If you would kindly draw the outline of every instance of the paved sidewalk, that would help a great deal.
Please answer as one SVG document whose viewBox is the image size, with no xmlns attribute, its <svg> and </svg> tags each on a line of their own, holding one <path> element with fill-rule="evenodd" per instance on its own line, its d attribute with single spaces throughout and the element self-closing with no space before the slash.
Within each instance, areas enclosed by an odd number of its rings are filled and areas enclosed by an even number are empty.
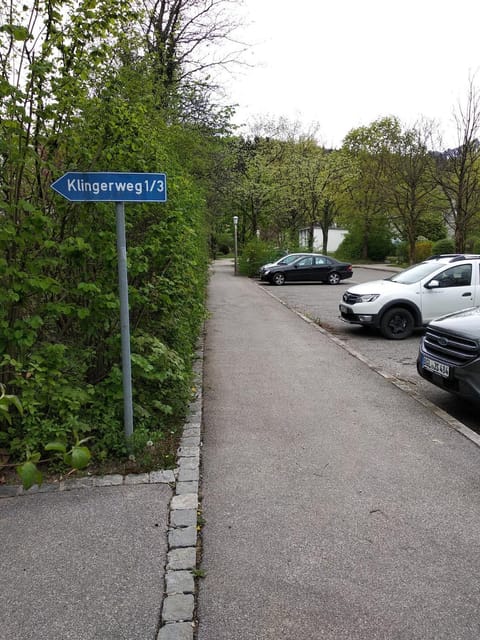
<svg viewBox="0 0 480 640">
<path fill-rule="evenodd" d="M 94 487 L 61 492 L 50 492 L 0 500 L 1 569 L 0 574 L 0 640 L 154 640 L 158 630 L 164 587 L 164 570 L 167 551 L 167 519 L 172 490 L 168 484 Z"/>
<path fill-rule="evenodd" d="M 480 635 L 480 449 L 430 411 L 330 340 L 328 336 L 264 293 L 252 280 L 234 277 L 231 263 L 216 262 L 210 288 L 204 371 L 204 416 L 202 462 L 202 512 L 206 522 L 202 535 L 202 566 L 206 578 L 201 580 L 198 604 L 198 640 L 476 640 Z"/>
</svg>

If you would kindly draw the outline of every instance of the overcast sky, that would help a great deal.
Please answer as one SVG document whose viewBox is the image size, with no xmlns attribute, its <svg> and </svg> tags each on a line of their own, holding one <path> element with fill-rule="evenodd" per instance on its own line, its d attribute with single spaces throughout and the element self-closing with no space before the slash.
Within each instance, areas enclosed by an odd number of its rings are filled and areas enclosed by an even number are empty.
<svg viewBox="0 0 480 640">
<path fill-rule="evenodd" d="M 249 24 L 241 36 L 252 45 L 245 58 L 252 67 L 238 71 L 228 86 L 229 102 L 238 103 L 236 123 L 241 124 L 256 116 L 284 116 L 304 122 L 306 131 L 312 122 L 319 122 L 321 143 L 338 148 L 347 132 L 356 127 L 368 125 L 379 117 L 395 115 L 406 125 L 413 124 L 420 116 L 436 120 L 443 130 L 445 147 L 457 143 L 452 114 L 459 103 L 465 103 L 470 77 L 475 77 L 475 85 L 480 87 L 480 0 L 244 0 L 244 13 Z"/>
</svg>

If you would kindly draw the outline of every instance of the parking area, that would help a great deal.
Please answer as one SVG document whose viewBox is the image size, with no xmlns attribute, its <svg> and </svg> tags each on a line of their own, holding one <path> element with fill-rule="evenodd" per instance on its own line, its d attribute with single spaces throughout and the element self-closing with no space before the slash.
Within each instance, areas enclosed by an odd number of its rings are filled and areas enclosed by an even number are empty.
<svg viewBox="0 0 480 640">
<path fill-rule="evenodd" d="M 421 394 L 431 402 L 474 430 L 480 433 L 480 422 L 478 418 L 478 409 L 459 399 L 437 388 L 421 378 L 416 372 L 416 361 L 419 342 L 422 332 L 418 331 L 411 337 L 401 341 L 387 340 L 378 333 L 359 326 L 350 325 L 340 320 L 338 306 L 344 291 L 353 285 L 373 280 L 386 278 L 391 275 L 391 271 L 359 267 L 355 267 L 353 277 L 334 286 L 326 284 L 287 284 L 283 286 L 276 286 L 263 283 L 259 283 L 267 292 L 275 296 L 291 308 L 304 314 L 341 340 L 349 344 L 350 348 L 358 352 L 377 368 L 397 378 L 414 391 Z"/>
</svg>

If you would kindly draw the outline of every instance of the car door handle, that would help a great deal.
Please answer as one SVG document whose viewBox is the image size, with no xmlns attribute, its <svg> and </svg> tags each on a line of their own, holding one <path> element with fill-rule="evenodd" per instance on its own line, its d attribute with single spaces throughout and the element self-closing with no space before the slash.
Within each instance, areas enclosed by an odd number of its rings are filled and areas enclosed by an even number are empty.
<svg viewBox="0 0 480 640">
<path fill-rule="evenodd" d="M 470 297 L 472 295 L 471 292 L 466 292 L 468 293 L 464 293 L 463 292 L 462 297 Z"/>
</svg>

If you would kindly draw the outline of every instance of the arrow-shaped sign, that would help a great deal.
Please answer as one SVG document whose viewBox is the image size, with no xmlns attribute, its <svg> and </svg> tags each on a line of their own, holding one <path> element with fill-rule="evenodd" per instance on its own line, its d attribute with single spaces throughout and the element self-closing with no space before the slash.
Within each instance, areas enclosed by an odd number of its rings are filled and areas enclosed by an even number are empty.
<svg viewBox="0 0 480 640">
<path fill-rule="evenodd" d="M 85 172 L 67 172 L 50 186 L 62 196 L 71 201 L 81 202 L 85 201 L 126 202 L 163 202 L 167 201 L 166 177 L 165 173 Z"/>
</svg>

